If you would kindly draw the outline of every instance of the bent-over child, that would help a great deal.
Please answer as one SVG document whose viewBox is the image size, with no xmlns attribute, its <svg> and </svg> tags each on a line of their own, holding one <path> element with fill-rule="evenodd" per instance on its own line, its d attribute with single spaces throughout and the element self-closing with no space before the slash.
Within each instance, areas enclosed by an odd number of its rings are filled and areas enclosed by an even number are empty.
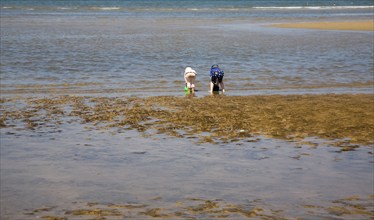
<svg viewBox="0 0 374 220">
<path fill-rule="evenodd" d="M 211 77 L 210 86 L 210 93 L 212 94 L 214 90 L 219 91 L 219 88 L 221 88 L 223 94 L 225 92 L 223 80 L 224 75 L 224 71 L 220 69 L 218 65 L 216 64 L 215 64 L 211 66 L 210 73 L 210 79 Z"/>
<path fill-rule="evenodd" d="M 195 82 L 196 76 L 197 74 L 195 70 L 190 67 L 186 67 L 184 74 L 184 78 L 186 85 L 186 86 L 191 93 L 194 93 L 195 91 Z"/>
</svg>

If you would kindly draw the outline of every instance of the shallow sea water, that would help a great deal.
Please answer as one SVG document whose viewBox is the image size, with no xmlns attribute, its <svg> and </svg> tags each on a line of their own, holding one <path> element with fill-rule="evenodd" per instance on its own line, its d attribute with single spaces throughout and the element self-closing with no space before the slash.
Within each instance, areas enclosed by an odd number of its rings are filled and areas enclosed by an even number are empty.
<svg viewBox="0 0 374 220">
<path fill-rule="evenodd" d="M 123 95 L 179 95 L 183 87 L 183 71 L 186 66 L 191 66 L 198 72 L 197 89 L 203 92 L 198 95 L 206 95 L 209 85 L 209 67 L 217 62 L 225 72 L 226 89 L 233 95 L 246 95 L 256 93 L 281 93 L 287 90 L 296 93 L 307 92 L 315 87 L 338 92 L 340 88 L 356 87 L 358 92 L 369 92 L 373 82 L 373 31 L 330 31 L 274 28 L 268 25 L 278 22 L 373 19 L 368 13 L 370 9 L 356 11 L 360 16 L 355 16 L 343 10 L 327 15 L 325 10 L 292 10 L 279 12 L 270 10 L 248 12 L 241 15 L 224 11 L 221 17 L 202 12 L 191 14 L 182 13 L 180 17 L 168 13 L 155 15 L 139 14 L 87 12 L 53 13 L 49 12 L 19 13 L 6 12 L 1 15 L 1 90 L 3 94 L 32 93 L 36 94 L 55 93 L 69 94 L 76 93 L 93 94 L 97 93 Z M 306 17 L 297 17 L 305 11 Z M 345 12 L 349 16 L 341 16 Z"/>
<path fill-rule="evenodd" d="M 369 206 L 373 193 L 372 189 L 373 159 L 371 148 L 363 147 L 351 152 L 341 152 L 326 141 L 312 138 L 299 143 L 260 137 L 224 144 L 199 143 L 193 138 L 183 139 L 148 133 L 142 135 L 132 130 L 102 130 L 79 124 L 70 124 L 66 123 L 54 129 L 30 131 L 15 127 L 1 129 L 1 211 L 2 219 L 33 219 L 49 215 L 66 216 L 67 210 L 73 210 L 79 207 L 90 208 L 89 203 L 100 205 L 117 204 L 136 204 L 147 205 L 143 209 L 159 208 L 170 213 L 188 208 L 188 202 L 199 200 L 209 200 L 231 205 L 255 206 L 272 211 L 271 216 L 277 218 L 284 217 L 290 219 L 298 217 L 335 219 L 327 207 L 337 206 L 336 200 L 352 197 L 366 204 L 366 211 L 372 211 Z M 139 212 L 133 212 L 132 217 L 147 218 Z M 345 215 L 338 219 L 351 219 L 353 215 Z M 195 212 L 188 217 L 200 217 Z M 199 214 L 204 218 L 209 218 L 209 214 Z M 47 211 L 34 211 L 48 207 Z M 245 216 L 238 215 L 239 220 Z"/>
</svg>

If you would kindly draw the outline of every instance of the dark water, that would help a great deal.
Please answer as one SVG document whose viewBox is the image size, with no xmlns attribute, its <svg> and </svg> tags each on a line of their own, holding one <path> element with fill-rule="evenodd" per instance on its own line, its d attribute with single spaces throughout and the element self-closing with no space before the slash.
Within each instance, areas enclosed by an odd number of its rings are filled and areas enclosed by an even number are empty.
<svg viewBox="0 0 374 220">
<path fill-rule="evenodd" d="M 1 3 L 2 7 L 9 9 L 41 9 L 45 10 L 60 9 L 80 9 L 93 10 L 97 9 L 108 10 L 119 10 L 142 9 L 146 10 L 155 9 L 218 9 L 231 9 L 235 10 L 253 8 L 307 8 L 314 7 L 312 8 L 351 7 L 362 7 L 373 6 L 373 2 L 369 0 L 327 0 L 280 0 L 276 1 L 272 0 L 233 0 L 229 1 L 221 0 L 206 0 L 202 1 L 196 0 L 185 0 L 181 1 L 171 0 L 125 0 L 121 1 L 117 0 L 85 0 L 83 1 L 75 0 L 4 0 Z"/>
</svg>

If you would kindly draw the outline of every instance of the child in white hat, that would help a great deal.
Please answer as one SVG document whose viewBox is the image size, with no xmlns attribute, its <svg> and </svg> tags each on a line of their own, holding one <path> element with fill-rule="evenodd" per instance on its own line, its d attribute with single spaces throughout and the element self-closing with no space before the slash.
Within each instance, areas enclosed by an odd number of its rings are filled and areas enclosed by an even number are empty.
<svg viewBox="0 0 374 220">
<path fill-rule="evenodd" d="M 195 83 L 194 85 L 196 77 L 197 74 L 195 70 L 194 70 L 190 67 L 186 67 L 184 74 L 184 78 L 185 80 L 186 86 L 188 89 L 189 90 L 193 93 L 195 88 Z"/>
</svg>

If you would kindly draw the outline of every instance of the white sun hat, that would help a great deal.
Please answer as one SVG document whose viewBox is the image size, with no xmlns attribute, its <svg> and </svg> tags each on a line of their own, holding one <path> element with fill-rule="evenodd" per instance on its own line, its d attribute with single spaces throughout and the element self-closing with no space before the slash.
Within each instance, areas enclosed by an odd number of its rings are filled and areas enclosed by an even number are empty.
<svg viewBox="0 0 374 220">
<path fill-rule="evenodd" d="M 186 67 L 185 72 L 184 74 L 187 75 L 185 74 L 192 73 L 196 75 L 197 74 L 195 70 L 194 70 L 190 67 Z"/>
</svg>

